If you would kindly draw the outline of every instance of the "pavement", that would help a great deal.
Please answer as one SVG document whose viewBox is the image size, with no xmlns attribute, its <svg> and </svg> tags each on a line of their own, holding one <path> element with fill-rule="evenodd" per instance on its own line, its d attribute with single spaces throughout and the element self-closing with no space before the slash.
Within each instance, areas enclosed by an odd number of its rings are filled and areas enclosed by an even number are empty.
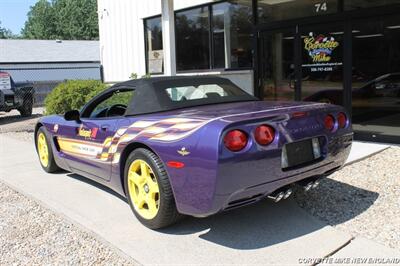
<svg viewBox="0 0 400 266">
<path fill-rule="evenodd" d="M 353 141 L 352 146 L 352 148 L 349 156 L 345 164 L 351 164 L 359 161 L 373 155 L 378 153 L 390 147 L 390 145 L 377 143 L 367 142 Z"/>
<path fill-rule="evenodd" d="M 400 265 L 400 252 L 396 250 L 388 248 L 382 245 L 366 239 L 364 238 L 357 238 L 352 241 L 344 248 L 338 251 L 323 262 L 322 265 L 331 265 L 333 264 L 338 265 L 343 264 L 360 265 L 364 265 L 368 264 L 373 265 L 377 265 L 381 264 L 388 265 Z"/>
<path fill-rule="evenodd" d="M 303 210 L 292 200 L 287 200 L 277 204 L 267 201 L 263 201 L 255 205 L 201 219 L 187 218 L 180 223 L 167 229 L 156 231 L 147 229 L 136 220 L 124 199 L 106 188 L 78 175 L 68 173 L 48 174 L 41 169 L 33 145 L 0 135 L 0 180 L 16 190 L 46 206 L 71 221 L 91 232 L 99 239 L 142 265 L 162 264 L 199 265 L 234 264 L 240 265 L 269 264 L 314 264 L 313 260 L 303 261 L 308 258 L 324 258 L 330 256 L 366 256 L 371 254 L 378 257 L 393 256 L 400 257 L 398 252 L 383 246 L 378 246 L 372 241 L 355 239 L 349 234 L 335 229 L 314 218 Z M 358 154 L 361 146 L 355 145 Z M 355 160 L 359 160 L 360 156 L 354 156 Z M 375 253 L 368 253 L 372 248 Z M 363 151 L 370 151 L 369 147 Z"/>
</svg>

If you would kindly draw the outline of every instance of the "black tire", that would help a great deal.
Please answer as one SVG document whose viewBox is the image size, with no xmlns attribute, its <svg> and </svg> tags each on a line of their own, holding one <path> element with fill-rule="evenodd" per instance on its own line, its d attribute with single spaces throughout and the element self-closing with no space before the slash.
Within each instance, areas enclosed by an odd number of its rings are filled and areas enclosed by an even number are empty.
<svg viewBox="0 0 400 266">
<path fill-rule="evenodd" d="M 40 127 L 37 132 L 36 136 L 35 137 L 35 142 L 37 153 L 39 158 L 39 162 L 43 169 L 45 171 L 48 173 L 53 173 L 59 171 L 60 169 L 56 163 L 54 159 L 54 157 L 51 144 L 43 127 Z M 44 134 L 48 150 L 48 164 L 44 166 L 40 158 L 39 151 L 38 142 L 39 136 L 40 134 Z"/>
<path fill-rule="evenodd" d="M 18 109 L 18 110 L 23 117 L 27 117 L 32 115 L 33 107 L 33 100 L 32 98 L 28 98 L 23 100 L 23 106 Z M 28 97 L 27 95 L 26 97 Z"/>
<path fill-rule="evenodd" d="M 124 172 L 124 181 L 126 197 L 131 208 L 136 217 L 142 224 L 151 229 L 159 229 L 174 224 L 184 216 L 179 214 L 177 210 L 173 193 L 169 180 L 168 175 L 162 162 L 159 157 L 149 150 L 142 148 L 138 148 L 129 155 L 126 162 Z M 158 211 L 155 217 L 151 219 L 145 219 L 136 211 L 130 195 L 128 183 L 128 171 L 131 163 L 139 159 L 145 161 L 150 167 L 157 181 L 159 189 L 159 202 Z"/>
</svg>

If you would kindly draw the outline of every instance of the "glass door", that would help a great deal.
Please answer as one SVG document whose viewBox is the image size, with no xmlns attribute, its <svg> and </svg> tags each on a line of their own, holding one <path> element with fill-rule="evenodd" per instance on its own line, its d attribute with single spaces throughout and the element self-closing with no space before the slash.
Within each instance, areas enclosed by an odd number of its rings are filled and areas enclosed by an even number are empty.
<svg viewBox="0 0 400 266">
<path fill-rule="evenodd" d="M 264 100 L 299 100 L 323 102 L 327 102 L 335 104 L 343 105 L 343 58 L 344 36 L 344 26 L 340 23 L 336 24 L 315 24 L 304 26 L 295 26 L 292 28 L 273 31 L 266 31 L 261 34 L 261 68 L 260 66 L 262 80 L 261 88 Z"/>
<path fill-rule="evenodd" d="M 295 45 L 297 38 L 295 28 L 291 29 L 288 29 L 276 31 L 266 31 L 261 33 L 260 53 L 261 88 L 264 101 L 265 100 L 294 100 L 296 89 L 298 89 L 298 85 L 296 81 L 295 62 L 296 60 Z"/>
</svg>

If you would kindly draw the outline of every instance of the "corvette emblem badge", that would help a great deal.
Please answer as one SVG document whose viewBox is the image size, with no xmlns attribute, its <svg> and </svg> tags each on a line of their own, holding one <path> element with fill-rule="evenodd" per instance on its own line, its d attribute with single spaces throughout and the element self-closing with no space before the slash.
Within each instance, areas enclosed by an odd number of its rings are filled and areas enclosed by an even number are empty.
<svg viewBox="0 0 400 266">
<path fill-rule="evenodd" d="M 190 154 L 190 152 L 185 149 L 187 148 L 183 147 L 181 149 L 177 151 L 180 155 L 185 156 Z"/>
</svg>

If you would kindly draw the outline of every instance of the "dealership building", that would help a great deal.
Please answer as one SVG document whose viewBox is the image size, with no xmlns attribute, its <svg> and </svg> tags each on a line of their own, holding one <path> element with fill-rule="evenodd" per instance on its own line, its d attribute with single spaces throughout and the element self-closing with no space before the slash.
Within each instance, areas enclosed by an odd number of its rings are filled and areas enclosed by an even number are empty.
<svg viewBox="0 0 400 266">
<path fill-rule="evenodd" d="M 105 81 L 112 83 L 129 79 L 133 75 L 142 76 L 148 74 L 152 76 L 163 75 L 217 75 L 227 77 L 245 90 L 264 100 L 281 101 L 312 101 L 327 102 L 345 106 L 352 116 L 355 132 L 358 139 L 400 143 L 400 0 L 242 0 L 220 1 L 188 0 L 98 0 L 98 9 L 100 33 L 100 56 Z"/>
</svg>

